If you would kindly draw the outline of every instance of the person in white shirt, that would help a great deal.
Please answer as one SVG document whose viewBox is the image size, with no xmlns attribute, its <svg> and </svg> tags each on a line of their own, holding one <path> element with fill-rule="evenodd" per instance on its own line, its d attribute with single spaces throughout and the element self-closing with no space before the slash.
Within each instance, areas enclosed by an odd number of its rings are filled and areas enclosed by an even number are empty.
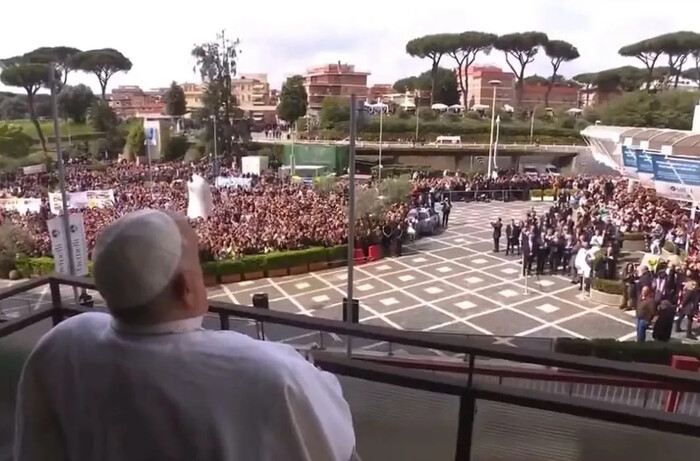
<svg viewBox="0 0 700 461">
<path fill-rule="evenodd" d="M 290 346 L 256 340 L 236 332 L 203 330 L 202 317 L 207 311 L 207 295 L 199 262 L 197 236 L 184 217 L 156 210 L 141 210 L 120 218 L 103 231 L 97 241 L 93 263 L 96 284 L 111 313 L 86 313 L 67 319 L 45 335 L 28 358 L 19 383 L 15 440 L 15 461 L 205 460 L 342 461 L 357 459 L 351 413 L 335 376 L 315 368 Z"/>
</svg>

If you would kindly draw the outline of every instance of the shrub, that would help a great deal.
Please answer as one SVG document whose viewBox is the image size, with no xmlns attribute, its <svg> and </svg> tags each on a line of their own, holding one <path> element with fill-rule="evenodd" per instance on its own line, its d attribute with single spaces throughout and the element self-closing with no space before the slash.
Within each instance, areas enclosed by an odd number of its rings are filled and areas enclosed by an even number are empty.
<svg viewBox="0 0 700 461">
<path fill-rule="evenodd" d="M 554 189 L 546 189 L 543 191 L 539 189 L 532 189 L 534 190 L 530 190 L 530 198 L 533 199 L 540 199 L 543 197 L 541 196 L 548 197 L 555 197 L 556 195 Z"/>
<path fill-rule="evenodd" d="M 602 279 L 597 278 L 593 280 L 591 285 L 592 289 L 608 294 L 615 295 L 623 295 L 625 287 L 622 281 Z M 596 259 L 600 259 L 598 255 L 596 255 Z M 593 265 L 597 262 L 595 259 Z"/>
<path fill-rule="evenodd" d="M 163 152 L 164 160 L 169 161 L 181 160 L 185 156 L 188 151 L 190 144 L 186 136 L 171 136 L 164 144 L 164 148 Z"/>
<path fill-rule="evenodd" d="M 347 245 L 338 246 L 327 248 L 328 260 L 329 262 L 333 262 L 346 261 L 347 259 L 347 255 L 348 249 Z"/>
<path fill-rule="evenodd" d="M 14 124 L 4 123 L 0 123 L 0 154 L 7 157 L 16 158 L 24 157 L 29 154 L 30 149 L 33 144 L 33 140 L 32 137 L 25 133 L 22 127 Z"/>
<path fill-rule="evenodd" d="M 16 262 L 19 255 L 29 253 L 33 245 L 33 241 L 30 235 L 24 229 L 8 223 L 5 223 L 0 226 L 0 277 L 7 278 L 12 270 L 16 269 Z"/>
<path fill-rule="evenodd" d="M 555 352 L 581 356 L 592 357 L 625 362 L 638 362 L 665 365 L 670 365 L 673 355 L 679 355 L 693 357 L 700 359 L 700 346 L 671 342 L 667 343 L 659 342 L 647 342 L 643 343 L 631 342 L 620 342 L 613 339 L 596 339 L 558 338 L 555 343 Z"/>
</svg>

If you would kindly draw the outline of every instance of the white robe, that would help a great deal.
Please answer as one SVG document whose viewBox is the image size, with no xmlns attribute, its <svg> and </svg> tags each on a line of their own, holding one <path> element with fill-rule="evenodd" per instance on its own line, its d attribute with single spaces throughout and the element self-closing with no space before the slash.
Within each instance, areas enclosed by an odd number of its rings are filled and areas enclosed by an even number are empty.
<svg viewBox="0 0 700 461">
<path fill-rule="evenodd" d="M 69 460 L 74 461 L 232 460 L 291 461 L 348 461 L 353 455 L 355 440 L 350 411 L 335 376 L 317 369 L 289 345 L 259 341 L 231 331 L 209 331 L 201 328 L 202 317 L 140 329 L 128 328 L 117 324 L 107 313 L 86 313 L 69 319 L 58 325 L 43 338 L 28 359 L 19 385 L 15 447 L 15 460 L 21 461 Z"/>
</svg>

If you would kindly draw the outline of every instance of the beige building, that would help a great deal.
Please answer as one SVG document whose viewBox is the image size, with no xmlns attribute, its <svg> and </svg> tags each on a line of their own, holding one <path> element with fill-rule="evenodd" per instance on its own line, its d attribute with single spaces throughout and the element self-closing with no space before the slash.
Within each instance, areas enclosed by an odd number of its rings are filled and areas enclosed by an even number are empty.
<svg viewBox="0 0 700 461">
<path fill-rule="evenodd" d="M 323 100 L 328 96 L 345 97 L 349 97 L 353 94 L 357 95 L 360 101 L 366 101 L 368 94 L 367 80 L 370 73 L 366 72 L 356 71 L 354 65 L 338 63 L 336 64 L 329 64 L 321 66 L 309 68 L 304 76 L 304 85 L 306 89 L 308 97 L 308 105 L 310 109 L 317 110 L 321 108 Z"/>
<path fill-rule="evenodd" d="M 269 105 L 270 101 L 270 85 L 267 79 L 267 74 L 241 74 L 232 81 L 233 90 L 238 106 L 244 108 Z"/>
<path fill-rule="evenodd" d="M 181 85 L 183 89 L 185 96 L 187 110 L 191 112 L 191 111 L 199 109 L 203 107 L 203 98 L 205 87 L 202 83 L 183 83 Z"/>
</svg>

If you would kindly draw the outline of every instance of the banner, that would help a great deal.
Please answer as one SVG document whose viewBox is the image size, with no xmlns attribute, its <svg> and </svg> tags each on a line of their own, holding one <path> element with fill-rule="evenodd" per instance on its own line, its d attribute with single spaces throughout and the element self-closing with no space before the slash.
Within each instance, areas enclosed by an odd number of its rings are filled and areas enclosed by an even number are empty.
<svg viewBox="0 0 700 461">
<path fill-rule="evenodd" d="M 638 149 L 634 149 L 636 153 L 636 159 L 637 175 L 643 187 L 653 187 L 654 185 L 653 181 L 654 177 L 654 170 L 652 158 L 657 155 L 661 155 L 659 151 L 655 151 Z"/>
<path fill-rule="evenodd" d="M 21 198 L 11 197 L 9 198 L 0 198 L 0 209 L 10 211 L 15 211 L 21 214 L 32 213 L 36 213 L 40 212 L 41 206 L 41 199 L 35 198 Z"/>
<path fill-rule="evenodd" d="M 637 149 L 627 146 L 622 146 L 622 155 L 624 175 L 631 179 L 638 179 L 637 164 Z"/>
<path fill-rule="evenodd" d="M 66 194 L 67 198 L 68 208 L 78 210 L 86 208 L 104 208 L 114 205 L 114 191 L 110 189 L 108 190 L 94 190 L 78 192 L 71 192 Z M 49 205 L 51 213 L 58 215 L 62 209 L 62 200 L 60 192 L 49 192 Z"/>
<path fill-rule="evenodd" d="M 47 172 L 46 165 L 47 164 L 34 164 L 36 165 L 32 165 L 25 167 L 23 167 L 23 174 L 26 175 L 38 174 Z"/>
<path fill-rule="evenodd" d="M 209 185 L 204 178 L 196 174 L 194 174 L 191 181 L 187 183 L 188 191 L 188 201 L 187 216 L 191 219 L 204 218 L 208 218 L 211 214 L 213 206 L 212 193 Z"/>
<path fill-rule="evenodd" d="M 230 187 L 237 187 L 250 188 L 252 185 L 252 178 L 234 177 L 226 177 L 220 176 L 215 179 L 215 184 L 217 188 Z"/>
<path fill-rule="evenodd" d="M 82 213 L 69 214 L 69 238 L 66 238 L 63 217 L 55 217 L 48 220 L 47 225 L 50 238 L 56 273 L 70 275 L 70 268 L 67 251 L 72 251 L 73 262 L 75 271 L 73 275 L 84 276 L 88 275 L 88 253 L 84 221 Z"/>
<path fill-rule="evenodd" d="M 680 200 L 694 201 L 694 198 L 700 198 L 700 162 L 694 160 L 679 158 L 668 156 L 654 155 L 652 159 L 654 174 L 654 182 L 657 193 L 665 197 Z"/>
</svg>

